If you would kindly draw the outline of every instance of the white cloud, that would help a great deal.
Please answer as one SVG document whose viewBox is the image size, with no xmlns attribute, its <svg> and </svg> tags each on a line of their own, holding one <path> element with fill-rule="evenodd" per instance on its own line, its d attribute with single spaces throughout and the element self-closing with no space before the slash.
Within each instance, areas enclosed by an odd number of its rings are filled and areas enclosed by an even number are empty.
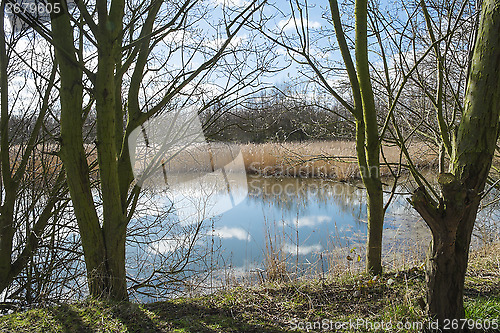
<svg viewBox="0 0 500 333">
<path fill-rule="evenodd" d="M 224 38 L 217 38 L 215 39 L 206 41 L 204 44 L 205 46 L 210 48 L 216 50 L 220 49 L 226 41 L 228 39 Z M 247 39 L 247 35 L 243 35 L 241 36 L 237 36 L 233 37 L 229 44 L 229 49 L 234 49 Z"/>
<path fill-rule="evenodd" d="M 284 31 L 295 30 L 298 28 L 301 29 L 302 25 L 300 20 L 289 18 L 291 19 L 285 19 L 278 22 L 278 27 Z M 311 29 L 318 29 L 322 26 L 320 22 L 308 20 L 303 22 L 304 27 L 307 27 Z"/>
<path fill-rule="evenodd" d="M 328 216 L 320 215 L 316 215 L 318 216 L 308 216 L 300 217 L 299 219 L 292 222 L 287 223 L 287 224 L 292 225 L 297 225 L 298 223 L 298 227 L 313 227 L 323 223 L 326 223 L 331 222 L 332 219 Z"/>
<path fill-rule="evenodd" d="M 230 239 L 231 238 L 235 238 L 239 240 L 249 241 L 251 238 L 250 234 L 248 232 L 241 228 L 230 228 L 225 226 L 223 227 L 215 230 L 214 234 L 218 237 L 223 239 L 226 238 Z"/>
<path fill-rule="evenodd" d="M 164 41 L 167 45 L 174 42 L 180 43 L 182 41 L 186 41 L 184 40 L 189 39 L 193 36 L 188 31 L 181 29 L 170 32 L 163 37 L 163 43 Z"/>
<path fill-rule="evenodd" d="M 311 253 L 321 251 L 323 247 L 319 244 L 313 244 L 315 245 L 305 246 L 307 245 L 298 246 L 298 253 L 301 255 L 307 255 Z M 290 254 L 296 254 L 297 252 L 297 246 L 293 244 L 287 243 L 283 246 L 283 251 Z"/>
<path fill-rule="evenodd" d="M 276 52 L 278 53 L 276 54 L 283 55 L 288 55 L 288 53 L 286 49 L 282 47 L 278 47 L 280 48 L 277 48 Z"/>
<path fill-rule="evenodd" d="M 173 252 L 180 247 L 180 241 L 175 239 L 167 239 L 165 240 L 161 240 L 157 242 L 155 242 L 151 245 L 149 247 L 151 251 L 151 252 L 156 253 L 164 254 L 168 253 Z"/>
</svg>

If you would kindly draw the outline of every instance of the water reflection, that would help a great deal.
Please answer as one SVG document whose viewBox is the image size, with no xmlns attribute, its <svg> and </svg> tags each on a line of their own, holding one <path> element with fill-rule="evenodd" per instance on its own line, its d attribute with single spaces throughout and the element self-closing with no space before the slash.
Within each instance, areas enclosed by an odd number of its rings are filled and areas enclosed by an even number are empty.
<svg viewBox="0 0 500 333">
<path fill-rule="evenodd" d="M 367 216 L 366 193 L 360 186 L 323 179 L 295 178 L 278 178 L 253 176 L 233 178 L 230 189 L 235 192 L 248 190 L 248 194 L 239 204 L 217 216 L 203 219 L 203 213 L 211 211 L 206 203 L 222 201 L 226 193 L 211 192 L 208 199 L 207 193 L 190 193 L 190 200 L 199 200 L 200 205 L 191 203 L 192 207 L 203 207 L 198 213 L 197 222 L 190 218 L 189 223 L 185 223 L 183 214 L 177 213 L 175 207 L 182 207 L 175 197 L 166 200 L 167 192 L 152 194 L 144 205 L 151 208 L 151 201 L 162 207 L 162 201 L 169 210 L 162 218 L 156 218 L 157 224 L 151 223 L 152 217 L 143 216 L 148 220 L 148 228 L 147 255 L 160 257 L 164 260 L 155 260 L 154 269 L 168 272 L 184 265 L 190 271 L 218 272 L 227 279 L 228 271 L 235 275 L 247 276 L 266 268 L 265 263 L 272 256 L 287 262 L 296 275 L 313 269 L 327 271 L 334 265 L 356 266 L 362 269 L 364 264 L 364 247 L 367 229 L 366 220 Z M 421 257 L 428 243 L 427 229 L 406 201 L 404 195 L 396 195 L 387 212 L 384 234 L 384 250 L 386 266 Z M 197 263 L 185 260 L 186 254 L 197 254 Z M 129 248 L 129 252 L 139 258 L 141 250 Z M 207 273 L 206 281 L 213 283 L 215 273 Z M 199 239 L 194 247 L 192 242 L 194 233 Z M 172 268 L 173 262 L 184 262 Z M 141 226 L 145 222 L 137 221 L 136 226 Z M 348 262 L 347 256 L 354 260 Z M 149 273 L 153 268 L 144 271 Z"/>
<path fill-rule="evenodd" d="M 354 184 L 341 183 L 323 179 L 293 178 L 281 178 L 248 176 L 248 197 L 237 206 L 221 215 L 215 223 L 217 227 L 213 235 L 220 239 L 226 261 L 244 273 L 256 268 L 261 268 L 271 245 L 273 252 L 283 251 L 279 255 L 284 255 L 296 264 L 317 262 L 319 256 L 325 252 L 336 253 L 341 257 L 353 250 L 358 254 L 363 254 L 367 229 L 366 220 L 367 216 L 366 193 L 361 187 Z M 427 236 L 425 226 L 418 219 L 402 195 L 397 195 L 388 210 L 385 226 L 387 237 L 387 254 L 391 254 L 396 245 L 401 246 L 414 236 L 423 241 Z M 221 229 L 232 232 L 219 233 Z M 416 252 L 413 257 L 422 255 Z"/>
<path fill-rule="evenodd" d="M 350 213 L 359 220 L 364 213 L 366 215 L 365 193 L 359 189 L 356 185 L 332 181 L 325 179 L 297 178 L 282 178 L 250 176 L 248 180 L 249 196 L 250 200 L 266 202 L 271 202 L 281 209 L 293 212 L 297 210 L 298 207 L 305 208 L 310 205 L 325 206 L 330 205 L 333 198 L 336 204 L 343 212 Z"/>
</svg>

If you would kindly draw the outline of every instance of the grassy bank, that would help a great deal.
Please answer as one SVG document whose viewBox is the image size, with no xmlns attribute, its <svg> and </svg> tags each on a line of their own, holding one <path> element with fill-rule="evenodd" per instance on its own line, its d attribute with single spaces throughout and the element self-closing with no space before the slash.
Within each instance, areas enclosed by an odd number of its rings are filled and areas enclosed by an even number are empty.
<svg viewBox="0 0 500 333">
<path fill-rule="evenodd" d="M 326 177 L 340 181 L 347 181 L 361 178 L 356 157 L 355 143 L 351 141 L 311 141 L 298 143 L 281 143 L 247 144 L 241 146 L 247 173 L 265 175 L 301 177 Z M 423 143 L 418 143 L 409 147 L 409 152 L 416 167 L 421 170 L 436 170 L 438 165 L 438 153 L 431 147 Z M 381 174 L 388 177 L 390 173 L 388 164 L 393 166 L 395 171 L 399 163 L 406 164 L 406 159 L 402 156 L 398 147 L 392 147 L 382 146 L 383 155 L 381 159 Z"/>
<path fill-rule="evenodd" d="M 421 324 L 427 321 L 421 306 L 421 300 L 424 296 L 424 272 L 419 267 L 403 271 L 390 272 L 376 278 L 363 275 L 352 275 L 346 274 L 321 280 L 309 280 L 278 284 L 265 284 L 254 287 L 239 287 L 207 296 L 179 299 L 149 304 L 112 304 L 90 300 L 76 304 L 67 304 L 11 314 L 0 318 L 0 332 L 274 332 L 307 331 L 307 322 L 329 325 L 360 321 L 358 329 L 348 328 L 342 332 L 376 332 L 375 326 L 381 322 L 392 323 L 394 329 L 387 329 L 383 332 L 417 332 Z M 500 320 L 500 243 L 478 250 L 471 254 L 466 283 L 465 305 L 467 318 L 479 322 L 496 319 Z M 399 322 L 403 329 L 396 328 Z M 321 331 L 321 329 L 313 329 L 309 331 Z M 495 333 L 499 330 L 488 330 Z"/>
</svg>

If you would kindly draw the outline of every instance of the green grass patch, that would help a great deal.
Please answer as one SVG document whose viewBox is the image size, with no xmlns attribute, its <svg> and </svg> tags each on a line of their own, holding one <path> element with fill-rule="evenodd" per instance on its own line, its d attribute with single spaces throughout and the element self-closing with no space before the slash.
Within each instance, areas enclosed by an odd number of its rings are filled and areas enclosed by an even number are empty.
<svg viewBox="0 0 500 333">
<path fill-rule="evenodd" d="M 465 300 L 464 303 L 466 318 L 471 319 L 477 320 L 496 319 L 500 321 L 500 294 L 499 296 L 485 297 L 479 297 Z"/>
</svg>

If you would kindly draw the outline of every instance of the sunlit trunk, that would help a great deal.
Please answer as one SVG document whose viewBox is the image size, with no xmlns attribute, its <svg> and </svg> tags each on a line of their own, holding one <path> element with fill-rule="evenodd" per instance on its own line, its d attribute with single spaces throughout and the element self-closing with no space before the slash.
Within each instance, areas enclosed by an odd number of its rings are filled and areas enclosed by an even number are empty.
<svg viewBox="0 0 500 333">
<path fill-rule="evenodd" d="M 450 169 L 451 173 L 441 173 L 438 178 L 441 195 L 438 202 L 432 199 L 424 188 L 417 189 L 412 197 L 412 204 L 428 225 L 433 235 L 433 241 L 427 261 L 427 306 L 430 316 L 441 320 L 441 326 L 444 319 L 464 319 L 463 294 L 469 247 L 474 224 L 498 139 L 500 104 L 500 32 L 500 0 L 485 0 L 482 4 L 482 13 L 469 76 L 463 114 L 457 133 Z"/>
<path fill-rule="evenodd" d="M 368 9 L 367 8 L 367 0 L 357 0 L 355 3 L 355 14 L 356 18 L 355 27 L 356 32 L 355 45 L 356 65 L 357 75 L 361 97 L 362 115 L 358 115 L 357 120 L 357 142 L 358 162 L 362 178 L 367 191 L 368 201 L 368 225 L 367 248 L 367 271 L 373 274 L 380 274 L 382 271 L 381 259 L 382 243 L 382 236 L 384 216 L 383 194 L 380 178 L 380 140 L 378 130 L 377 114 L 375 104 L 370 74 L 370 63 L 368 55 L 367 24 Z M 359 126 L 360 122 L 364 126 Z"/>
<path fill-rule="evenodd" d="M 367 211 L 368 224 L 366 254 L 367 261 L 366 264 L 366 270 L 371 273 L 376 275 L 382 273 L 382 241 L 384 217 L 383 200 L 383 194 L 380 182 L 377 184 L 371 184 L 367 186 L 366 185 L 368 202 Z"/>
<path fill-rule="evenodd" d="M 83 143 L 82 128 L 83 124 L 82 113 L 83 100 L 82 69 L 79 68 L 73 45 L 73 34 L 68 15 L 60 15 L 52 18 L 53 37 L 58 46 L 56 50 L 61 76 L 60 98 L 61 102 L 61 156 L 66 172 L 68 185 L 81 238 L 87 272 L 87 277 L 90 295 L 97 298 L 106 298 L 116 300 L 127 300 L 125 272 L 125 240 L 126 220 L 122 211 L 118 180 L 115 134 L 115 120 L 113 44 L 100 40 L 103 45 L 99 47 L 99 66 L 97 78 L 96 96 L 98 117 L 97 132 L 97 143 L 99 168 L 103 198 L 103 225 L 102 228 L 94 204 L 85 149 Z"/>
</svg>

